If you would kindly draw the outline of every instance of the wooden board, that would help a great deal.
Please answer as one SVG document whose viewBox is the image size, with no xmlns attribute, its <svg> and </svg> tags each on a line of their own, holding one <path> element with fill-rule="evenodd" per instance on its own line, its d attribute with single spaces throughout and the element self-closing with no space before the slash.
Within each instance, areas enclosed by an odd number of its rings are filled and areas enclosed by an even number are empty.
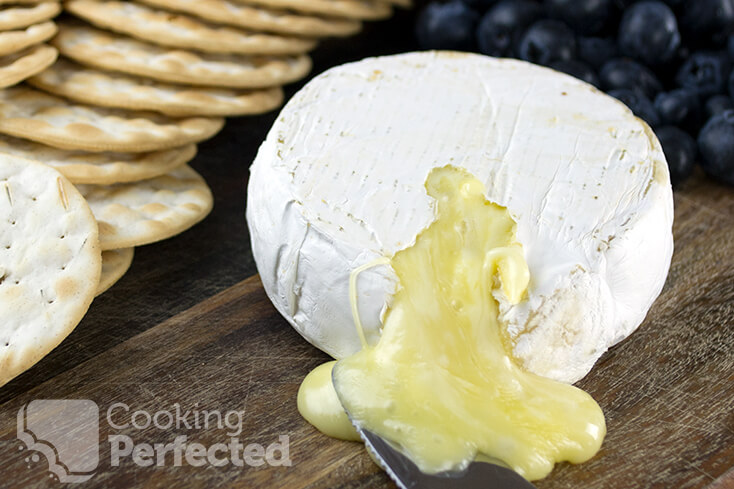
<svg viewBox="0 0 734 489">
<path fill-rule="evenodd" d="M 87 487 L 213 487 L 217 485 L 253 488 L 391 488 L 395 487 L 367 456 L 360 444 L 329 439 L 300 419 L 294 402 L 299 384 L 308 371 L 328 358 L 307 343 L 279 316 L 266 297 L 257 277 L 251 277 L 183 312 L 68 369 L 57 367 L 44 375 L 48 379 L 20 391 L 0 405 L 0 487 L 46 487 L 50 479 L 43 459 L 34 463 L 16 436 L 16 413 L 26 403 L 35 399 L 92 399 L 100 408 L 100 464 Z M 731 188 L 715 185 L 700 175 L 675 195 L 676 219 L 674 230 L 676 249 L 668 282 L 642 326 L 633 336 L 607 352 L 580 385 L 599 401 L 607 417 L 608 434 L 601 451 L 591 462 L 577 466 L 562 463 L 547 479 L 537 482 L 537 488 L 734 488 L 734 217 L 734 193 Z M 206 446 L 229 441 L 224 429 L 112 429 L 104 418 L 108 407 L 121 401 L 134 410 L 173 410 L 176 402 L 184 409 L 244 410 L 241 442 L 267 445 L 277 441 L 280 434 L 289 436 L 291 467 L 209 467 L 140 467 L 126 457 L 119 467 L 111 467 L 109 435 L 126 434 L 136 442 L 168 443 L 181 434 Z"/>
</svg>

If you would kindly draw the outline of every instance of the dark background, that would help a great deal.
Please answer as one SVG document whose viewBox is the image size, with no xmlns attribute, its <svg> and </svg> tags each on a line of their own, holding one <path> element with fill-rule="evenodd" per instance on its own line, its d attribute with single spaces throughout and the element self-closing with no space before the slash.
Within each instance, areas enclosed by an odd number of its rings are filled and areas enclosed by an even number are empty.
<svg viewBox="0 0 734 489">
<path fill-rule="evenodd" d="M 39 363 L 0 390 L 0 404 L 63 371 L 67 370 L 256 273 L 245 218 L 246 188 L 249 173 L 248 169 L 277 114 L 277 110 L 261 116 L 229 119 L 223 130 L 214 138 L 200 145 L 198 154 L 191 164 L 206 179 L 214 194 L 213 212 L 202 222 L 186 232 L 163 242 L 136 248 L 134 261 L 128 273 L 113 287 L 94 301 L 87 315 L 67 339 Z M 314 69 L 305 80 L 286 87 L 286 101 L 310 79 L 331 67 L 370 56 L 392 54 L 418 49 L 413 34 L 415 12 L 398 9 L 390 20 L 365 24 L 363 31 L 352 38 L 324 40 L 312 54 Z"/>
</svg>

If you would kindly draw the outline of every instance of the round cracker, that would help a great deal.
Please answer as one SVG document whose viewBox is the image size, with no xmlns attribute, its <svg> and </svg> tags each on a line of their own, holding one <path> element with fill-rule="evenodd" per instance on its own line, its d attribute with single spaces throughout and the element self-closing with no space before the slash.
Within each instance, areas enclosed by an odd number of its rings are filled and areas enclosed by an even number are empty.
<svg viewBox="0 0 734 489">
<path fill-rule="evenodd" d="M 28 139 L 61 149 L 95 151 L 145 152 L 179 146 L 209 138 L 221 129 L 225 120 L 218 118 L 198 118 L 172 119 L 159 114 L 127 111 L 72 104 L 63 99 L 26 87 L 14 87 L 0 91 L 0 133 Z"/>
<path fill-rule="evenodd" d="M 56 49 L 50 46 L 43 44 L 25 49 L 21 51 L 3 56 L 0 56 L 0 88 L 8 87 L 16 84 L 29 77 L 42 71 L 53 63 L 57 59 L 58 53 Z"/>
<path fill-rule="evenodd" d="M 128 184 L 120 184 L 107 186 L 81 185 L 77 187 L 87 200 L 99 224 L 100 244 L 103 250 L 138 246 L 162 240 L 182 232 L 202 220 L 212 210 L 213 198 L 210 190 L 203 178 L 187 164 L 167 174 L 156 178 Z"/>
<path fill-rule="evenodd" d="M 304 15 L 282 10 L 276 10 L 239 4 L 226 0 L 138 0 L 141 2 L 156 7 L 187 13 L 209 21 L 250 29 L 290 35 L 295 35 L 319 38 L 335 36 L 340 37 L 353 35 L 359 32 L 362 24 L 357 20 Z"/>
<path fill-rule="evenodd" d="M 258 114 L 266 112 L 280 106 L 283 100 L 283 90 L 279 87 L 258 90 L 240 91 L 232 89 L 222 89 L 168 84 L 145 78 L 89 68 L 62 58 L 52 66 L 38 75 L 29 79 L 28 83 L 45 91 L 81 102 L 93 105 L 138 110 L 152 110 L 172 116 L 232 116 Z"/>
<path fill-rule="evenodd" d="M 306 14 L 324 15 L 359 20 L 379 20 L 387 18 L 392 14 L 392 9 L 389 3 L 373 0 L 234 0 L 239 3 L 277 9 L 287 9 Z"/>
<path fill-rule="evenodd" d="M 131 265 L 134 255 L 134 248 L 123 248 L 125 249 L 107 250 L 102 252 L 102 264 L 101 275 L 95 295 L 98 296 L 105 292 L 117 282 L 127 272 Z"/>
<path fill-rule="evenodd" d="M 32 25 L 24 29 L 2 32 L 0 32 L 0 56 L 17 52 L 29 47 L 36 45 L 49 39 L 57 32 L 56 24 L 52 21 L 47 21 L 42 23 Z"/>
<path fill-rule="evenodd" d="M 122 72 L 169 82 L 208 86 L 239 88 L 260 88 L 276 86 L 295 81 L 305 76 L 311 70 L 311 59 L 306 55 L 281 57 L 226 54 L 199 53 L 162 47 L 131 38 L 103 31 L 75 23 L 64 23 L 59 26 L 59 32 L 52 42 L 64 55 L 86 65 L 108 70 Z"/>
<path fill-rule="evenodd" d="M 21 157 L 41 162 L 54 168 L 75 184 L 108 184 L 132 182 L 156 177 L 164 174 L 190 161 L 196 155 L 196 145 L 192 143 L 181 147 L 143 153 L 97 152 L 74 151 L 55 148 L 31 141 L 0 134 L 0 153 Z"/>
<path fill-rule="evenodd" d="M 58 15 L 61 11 L 61 6 L 59 2 L 50 2 L 46 1 L 30 6 L 13 6 L 4 8 L 0 10 L 0 30 L 4 31 L 22 28 L 48 20 Z"/>
<path fill-rule="evenodd" d="M 315 40 L 241 30 L 237 28 L 209 24 L 191 17 L 159 10 L 127 1 L 71 0 L 64 5 L 67 11 L 101 28 L 110 30 L 157 44 L 171 47 L 189 49 L 215 53 L 227 53 L 273 55 L 301 54 L 311 50 L 317 45 Z"/>
<path fill-rule="evenodd" d="M 60 343 L 82 319 L 94 297 L 100 275 L 101 259 L 97 224 L 87 203 L 70 182 L 54 169 L 39 163 L 3 154 L 0 158 L 0 385 L 4 384 L 36 363 Z"/>
</svg>

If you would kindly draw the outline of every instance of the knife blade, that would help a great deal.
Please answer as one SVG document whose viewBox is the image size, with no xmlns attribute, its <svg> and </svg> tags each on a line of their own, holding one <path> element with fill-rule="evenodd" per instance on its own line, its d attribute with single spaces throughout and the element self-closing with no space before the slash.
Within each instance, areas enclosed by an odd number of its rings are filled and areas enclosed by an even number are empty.
<svg viewBox="0 0 734 489">
<path fill-rule="evenodd" d="M 389 442 L 372 432 L 355 426 L 368 449 L 376 460 L 401 489 L 536 489 L 535 486 L 511 469 L 483 461 L 472 462 L 465 470 L 428 474 L 424 473 L 406 456 L 392 446 Z"/>
</svg>

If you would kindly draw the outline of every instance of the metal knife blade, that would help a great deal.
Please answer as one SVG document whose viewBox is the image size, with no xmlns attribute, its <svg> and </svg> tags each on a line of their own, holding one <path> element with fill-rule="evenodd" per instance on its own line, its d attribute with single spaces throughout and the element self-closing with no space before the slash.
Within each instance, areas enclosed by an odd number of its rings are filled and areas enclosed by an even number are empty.
<svg viewBox="0 0 734 489">
<path fill-rule="evenodd" d="M 486 462 L 473 461 L 464 471 L 446 472 L 432 475 L 423 473 L 410 459 L 397 450 L 386 440 L 367 430 L 357 427 L 358 432 L 364 441 L 367 448 L 382 467 L 401 489 L 536 489 L 535 486 L 511 469 Z"/>
</svg>

